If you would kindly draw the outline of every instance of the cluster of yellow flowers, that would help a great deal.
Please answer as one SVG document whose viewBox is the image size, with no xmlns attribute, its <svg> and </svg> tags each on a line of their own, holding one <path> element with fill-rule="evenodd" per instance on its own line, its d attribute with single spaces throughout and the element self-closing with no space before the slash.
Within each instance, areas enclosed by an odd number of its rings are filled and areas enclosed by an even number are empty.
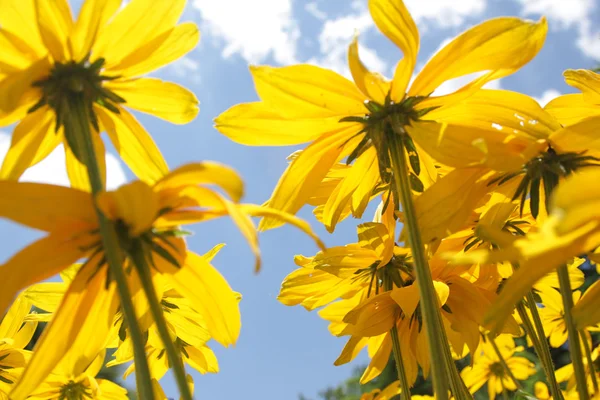
<svg viewBox="0 0 600 400">
<path fill-rule="evenodd" d="M 183 400 L 192 400 L 193 384 L 185 363 L 201 373 L 218 372 L 217 359 L 207 343 L 212 339 L 226 347 L 235 343 L 240 331 L 239 295 L 210 263 L 222 245 L 200 256 L 187 248 L 182 226 L 228 216 L 235 222 L 255 253 L 257 271 L 260 265 L 257 231 L 251 217 L 263 217 L 258 229 L 273 229 L 287 222 L 312 237 L 321 249 L 315 256 L 296 256 L 297 269 L 286 277 L 279 296 L 281 303 L 319 310 L 333 335 L 349 337 L 335 365 L 350 363 L 365 346 L 371 360 L 361 379 L 362 384 L 378 376 L 393 354 L 399 381 L 363 396 L 363 400 L 407 399 L 419 373 L 431 375 L 436 399 L 468 399 L 487 383 L 489 399 L 513 391 L 527 397 L 521 382 L 537 372 L 514 338 L 525 337 L 539 358 L 546 379 L 535 384 L 536 398 L 588 398 L 599 396 L 597 364 L 600 347 L 595 347 L 590 335 L 600 321 L 600 283 L 582 292 L 584 260 L 600 261 L 600 173 L 600 75 L 588 70 L 565 70 L 566 82 L 582 92 L 558 97 L 543 108 L 533 99 L 518 92 L 484 89 L 486 83 L 513 74 L 532 59 L 543 46 L 548 24 L 509 17 L 493 19 L 468 29 L 441 49 L 412 80 L 419 49 L 419 32 L 402 0 L 368 0 L 370 13 L 378 29 L 404 52 L 391 81 L 367 69 L 359 58 L 357 37 L 349 45 L 348 60 L 353 82 L 327 69 L 309 65 L 250 67 L 260 101 L 236 105 L 215 119 L 217 129 L 235 142 L 255 146 L 310 145 L 290 156 L 290 164 L 265 205 L 242 204 L 243 182 L 232 168 L 212 162 L 191 163 L 170 171 L 153 140 L 127 108 L 183 125 L 199 112 L 196 96 L 181 86 L 142 76 L 183 56 L 195 46 L 200 36 L 194 23 L 178 23 L 186 0 L 132 0 L 122 7 L 121 0 L 86 0 L 74 21 L 67 0 L 0 0 L 0 126 L 16 124 L 9 150 L 0 170 L 0 217 L 48 233 L 1 264 L 0 323 L 0 399 L 127 399 L 125 388 L 95 377 L 105 362 L 106 349 L 114 349 L 107 366 L 130 363 L 125 375 L 135 371 L 139 399 L 167 399 L 158 382 L 171 367 Z M 373 221 L 357 225 L 358 242 L 326 249 L 308 224 L 293 215 L 308 203 L 317 218 L 331 233 L 345 217 L 361 218 L 372 200 L 378 203 Z M 66 149 L 66 168 L 72 187 L 17 182 L 26 169 L 42 160 L 61 143 Z M 103 131 L 139 180 L 107 192 Z M 556 371 L 549 351 L 568 342 L 572 363 Z M 446 96 L 432 94 L 445 81 L 472 75 L 472 81 Z M 41 321 L 48 323 L 32 352 L 25 349 Z M 470 356 L 470 365 L 458 372 L 455 361 Z M 63 282 L 43 282 L 59 273 Z"/>
</svg>

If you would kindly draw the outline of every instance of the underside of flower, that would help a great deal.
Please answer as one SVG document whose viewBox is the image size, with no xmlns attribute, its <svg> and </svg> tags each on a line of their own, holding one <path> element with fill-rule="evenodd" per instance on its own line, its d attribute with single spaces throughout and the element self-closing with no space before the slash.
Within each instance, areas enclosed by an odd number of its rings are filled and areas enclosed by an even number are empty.
<svg viewBox="0 0 600 400">
<path fill-rule="evenodd" d="M 520 199 L 520 213 L 522 214 L 525 201 L 530 196 L 530 202 L 531 214 L 536 219 L 539 213 L 540 193 L 540 188 L 543 184 L 545 197 L 545 209 L 549 210 L 550 195 L 558 184 L 560 178 L 568 176 L 573 172 L 581 168 L 593 166 L 599 166 L 600 159 L 593 156 L 586 156 L 584 152 L 574 153 L 576 152 L 557 153 L 550 145 L 546 150 L 526 163 L 520 170 L 514 172 L 506 173 L 500 175 L 490 181 L 489 185 L 496 183 L 501 185 L 516 177 L 523 175 L 512 199 L 513 200 Z"/>
<path fill-rule="evenodd" d="M 98 133 L 100 129 L 97 117 L 93 107 L 99 105 L 119 115 L 118 105 L 126 100 L 102 86 L 104 81 L 116 80 L 119 76 L 111 77 L 102 75 L 102 71 L 105 60 L 101 58 L 91 63 L 88 57 L 80 62 L 70 61 L 65 63 L 55 62 L 48 77 L 42 80 L 36 81 L 33 86 L 40 88 L 42 92 L 41 99 L 28 111 L 31 113 L 44 106 L 50 107 L 54 112 L 56 117 L 55 128 L 56 133 L 63 126 L 67 141 L 77 157 L 82 162 L 82 155 L 78 143 L 82 141 L 76 137 L 86 131 L 81 129 L 83 125 L 91 124 Z"/>
<path fill-rule="evenodd" d="M 57 400 L 84 400 L 87 398 L 92 398 L 92 394 L 90 388 L 86 387 L 82 382 L 69 381 L 68 383 L 62 386 L 60 390 L 60 394 Z"/>
<path fill-rule="evenodd" d="M 418 120 L 431 110 L 431 108 L 416 110 L 415 105 L 427 98 L 420 96 L 407 97 L 399 103 L 394 103 L 388 94 L 384 104 L 380 104 L 372 100 L 368 100 L 364 104 L 368 112 L 364 117 L 350 117 L 342 118 L 339 122 L 361 122 L 365 127 L 353 137 L 365 134 L 361 141 L 347 158 L 346 163 L 351 163 L 373 145 L 376 149 L 379 166 L 379 171 L 383 186 L 388 188 L 393 186 L 393 170 L 389 154 L 390 148 L 390 135 L 401 134 L 403 144 L 407 152 L 412 171 L 409 176 L 411 186 L 414 191 L 422 192 L 424 187 L 418 176 L 421 170 L 419 156 L 413 141 L 403 128 Z"/>
<path fill-rule="evenodd" d="M 464 247 L 464 251 L 466 252 L 472 249 L 478 249 L 486 245 L 491 249 L 496 249 L 499 247 L 495 244 L 490 242 L 485 238 L 479 236 L 477 226 L 473 228 L 473 234 L 466 238 L 463 243 Z M 522 225 L 528 225 L 529 221 L 512 219 L 507 221 L 506 221 L 502 230 L 515 236 L 525 236 L 525 232 L 521 228 Z"/>
</svg>

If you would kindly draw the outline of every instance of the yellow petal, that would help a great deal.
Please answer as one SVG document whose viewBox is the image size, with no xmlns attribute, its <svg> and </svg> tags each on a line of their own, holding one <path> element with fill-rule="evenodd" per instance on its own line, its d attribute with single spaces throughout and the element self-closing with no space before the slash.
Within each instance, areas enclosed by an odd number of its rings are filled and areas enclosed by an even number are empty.
<svg viewBox="0 0 600 400">
<path fill-rule="evenodd" d="M 237 298 L 227 282 L 218 271 L 201 257 L 189 251 L 184 265 L 180 268 L 173 267 L 169 270 L 163 272 L 171 275 L 174 285 L 179 292 L 190 300 L 192 307 L 202 315 L 213 338 L 224 346 L 234 345 L 237 340 L 241 326 L 241 320 Z"/>
<path fill-rule="evenodd" d="M 48 279 L 77 260 L 85 254 L 75 242 L 69 241 L 67 236 L 55 234 L 44 237 L 31 244 L 15 254 L 4 264 L 0 268 L 3 278 L 3 289 L 0 293 L 0 309 L 3 313 L 19 291 L 32 284 Z"/>
<path fill-rule="evenodd" d="M 385 224 L 372 222 L 369 222 L 358 225 L 357 229 L 360 246 L 365 249 L 371 249 L 374 251 L 382 266 L 387 264 L 391 259 L 393 255 L 395 243 L 394 233 L 393 229 L 391 232 Z"/>
<path fill-rule="evenodd" d="M 102 192 L 96 198 L 98 207 L 106 217 L 114 221 L 123 221 L 128 228 L 130 237 L 135 237 L 151 229 L 154 221 L 157 218 L 160 211 L 160 206 L 158 197 L 149 185 L 141 181 L 135 181 L 131 183 L 122 186 L 115 191 L 109 192 Z"/>
<path fill-rule="evenodd" d="M 57 309 L 68 287 L 68 284 L 61 282 L 45 282 L 36 284 L 29 287 L 23 291 L 23 296 L 35 307 L 49 313 L 54 313 Z"/>
<path fill-rule="evenodd" d="M 371 361 L 361 377 L 359 383 L 364 384 L 375 378 L 381 374 L 388 363 L 390 355 L 392 351 L 392 342 L 389 334 L 385 334 L 378 338 L 372 338 L 369 344 L 369 351 L 371 354 L 371 345 L 376 339 L 377 341 L 373 347 L 377 349 L 372 353 Z"/>
<path fill-rule="evenodd" d="M 556 229 L 559 233 L 566 233 L 587 223 L 600 218 L 599 211 L 597 206 L 600 199 L 600 189 L 596 183 L 600 174 L 596 169 L 589 169 L 570 176 L 558 185 L 551 200 L 551 210 L 557 215 L 559 220 Z"/>
<path fill-rule="evenodd" d="M 149 40 L 115 65 L 111 62 L 107 67 L 107 72 L 112 75 L 132 77 L 143 75 L 158 69 L 182 57 L 194 48 L 198 42 L 200 35 L 198 29 L 194 23 L 183 23 Z"/>
<path fill-rule="evenodd" d="M 38 163 L 50 154 L 62 141 L 62 130 L 58 132 L 54 133 L 55 123 L 55 119 L 53 114 L 48 107 L 44 107 L 28 115 L 18 124 L 13 133 L 11 140 L 11 145 L 5 157 L 0 170 L 0 178 L 18 180 L 26 169 Z"/>
<path fill-rule="evenodd" d="M 153 183 L 161 178 L 168 173 L 168 167 L 162 155 L 151 137 L 131 113 L 120 107 L 120 114 L 115 114 L 100 107 L 94 107 L 100 122 L 108 134 L 116 150 L 120 155 L 124 161 L 139 179 L 149 183 Z"/>
<path fill-rule="evenodd" d="M 196 370 L 202 374 L 209 373 L 219 373 L 219 367 L 217 359 L 215 355 L 211 349 L 207 346 L 203 346 L 195 347 L 188 346 L 185 349 L 189 356 L 185 361 Z"/>
<path fill-rule="evenodd" d="M 12 33 L 27 42 L 30 47 L 40 56 L 44 56 L 48 51 L 42 41 L 38 27 L 36 13 L 36 0 L 7 0 L 0 3 L 0 25 L 4 29 Z"/>
<path fill-rule="evenodd" d="M 575 324 L 580 330 L 590 326 L 596 325 L 600 320 L 600 309 L 599 305 L 600 297 L 600 282 L 594 282 L 586 291 L 581 299 L 572 310 L 572 313 Z"/>
<path fill-rule="evenodd" d="M 4 51 L 0 55 L 0 65 L 3 74 L 13 73 L 25 69 L 39 58 L 38 54 L 20 37 L 12 33 L 5 29 L 0 29 L 0 45 Z M 0 6 L 1 11 L 3 6 Z"/>
<path fill-rule="evenodd" d="M 369 338 L 363 337 L 358 337 L 352 336 L 347 342 L 338 358 L 334 361 L 334 365 L 339 366 L 351 362 L 360 352 L 367 344 Z"/>
<path fill-rule="evenodd" d="M 512 17 L 502 17 L 489 20 L 473 27 L 458 36 L 441 50 L 428 62 L 415 79 L 409 91 L 409 95 L 421 95 L 426 96 L 430 94 L 445 81 L 473 73 L 488 71 L 483 77 L 476 79 L 477 84 L 469 90 L 478 89 L 489 80 L 501 78 L 514 72 L 530 61 L 540 50 L 545 40 L 547 29 L 547 24 L 544 18 L 537 22 L 530 22 Z"/>
<path fill-rule="evenodd" d="M 69 369 L 74 376 L 81 374 L 88 367 L 90 363 L 105 346 L 110 328 L 119 305 L 115 282 L 107 283 L 107 270 L 95 271 L 92 267 L 80 271 L 76 278 L 71 284 L 58 310 L 53 319 L 45 329 L 36 346 L 35 351 L 20 381 L 11 393 L 11 398 L 17 400 L 23 400 L 42 382 L 61 360 L 65 369 Z"/>
<path fill-rule="evenodd" d="M 530 136 L 532 141 L 536 139 L 545 139 L 562 126 L 532 98 L 521 93 L 504 90 L 491 90 L 481 89 L 459 103 L 440 108 L 427 113 L 426 118 L 440 122 L 455 123 L 488 130 L 491 126 L 498 131 L 517 133 L 525 137 Z"/>
<path fill-rule="evenodd" d="M 166 191 L 180 187 L 201 185 L 206 184 L 213 184 L 219 186 L 231 197 L 234 202 L 238 202 L 243 197 L 244 191 L 244 184 L 237 172 L 228 166 L 214 162 L 206 161 L 204 162 L 186 164 L 172 171 L 157 181 L 154 187 L 154 191 Z"/>
<path fill-rule="evenodd" d="M 399 308 L 395 301 L 391 298 L 389 293 L 383 293 L 371 297 L 363 302 L 344 317 L 344 322 L 349 323 L 348 332 L 354 336 L 361 337 L 369 337 L 381 335 L 389 331 L 392 327 L 399 315 Z"/>
<path fill-rule="evenodd" d="M 578 70 L 567 70 L 563 73 L 566 83 L 582 91 L 584 100 L 595 105 L 600 105 L 600 74 L 594 72 L 589 70 L 580 69 Z"/>
<path fill-rule="evenodd" d="M 318 118 L 335 116 L 340 118 L 355 115 L 363 115 L 367 112 L 363 104 L 365 97 L 349 80 L 332 71 L 311 65 L 295 65 L 284 67 L 250 67 L 257 93 L 265 104 L 284 117 L 293 118 Z"/>
<path fill-rule="evenodd" d="M 23 183 L 12 181 L 0 181 L 0 193 L 10 193 L 10 196 L 0 196 L 0 216 L 30 227 L 50 232 L 62 229 L 80 229 L 84 227 L 96 226 L 97 218 L 91 200 L 91 194 L 65 187 L 33 183 Z"/>
<path fill-rule="evenodd" d="M 355 127 L 350 127 L 331 134 L 317 140 L 303 150 L 301 154 L 293 160 L 280 179 L 268 203 L 269 207 L 294 214 L 306 203 L 314 189 L 317 188 L 327 173 L 342 155 L 344 143 L 355 134 Z M 271 229 L 282 224 L 272 219 L 264 219 L 259 226 L 260 229 Z"/>
<path fill-rule="evenodd" d="M 119 8 L 121 4 L 121 0 L 86 0 L 82 6 L 71 36 L 70 41 L 74 61 L 81 61 L 90 53 L 92 46 L 99 33 Z"/>
<path fill-rule="evenodd" d="M 369 0 L 369 9 L 372 17 L 379 30 L 383 33 L 402 50 L 404 57 L 397 66 L 394 75 L 391 92 L 391 99 L 395 101 L 400 101 L 404 96 L 415 65 L 419 49 L 419 34 L 415 23 L 403 2 L 390 0 Z"/>
<path fill-rule="evenodd" d="M 600 107 L 584 100 L 584 94 L 567 94 L 556 98 L 549 102 L 544 108 L 550 114 L 564 126 L 569 126 L 589 117 L 600 116 Z"/>
<path fill-rule="evenodd" d="M 518 169 L 546 146 L 544 142 L 536 142 L 510 132 L 497 130 L 491 127 L 485 129 L 453 123 L 442 123 L 422 121 L 406 127 L 413 140 L 435 159 L 444 164 L 456 168 L 478 166 L 485 166 L 498 171 L 513 171 Z"/>
<path fill-rule="evenodd" d="M 23 324 L 25 318 L 29 313 L 32 305 L 26 297 L 20 294 L 15 300 L 6 313 L 1 321 L 0 328 L 0 338 L 11 338 L 15 336 Z"/>
<path fill-rule="evenodd" d="M 358 39 L 357 34 L 349 47 L 348 54 L 348 60 L 349 66 L 354 82 L 364 95 L 380 104 L 384 104 L 386 96 L 388 95 L 391 86 L 389 81 L 379 74 L 377 73 L 370 72 L 361 61 L 359 56 Z"/>
<path fill-rule="evenodd" d="M 371 183 L 370 187 L 364 187 L 367 185 L 362 185 L 363 192 L 360 196 L 360 201 L 365 198 L 370 199 L 373 190 L 379 178 L 379 166 L 377 160 L 377 152 L 375 147 L 370 147 L 356 159 L 350 170 L 337 186 L 330 196 L 325 205 L 322 218 L 325 226 L 330 233 L 334 232 L 335 227 L 340 220 L 343 212 L 346 207 L 351 201 L 355 192 L 367 178 Z"/>
<path fill-rule="evenodd" d="M 17 112 L 22 113 L 35 104 L 40 98 L 40 90 L 36 88 L 31 87 L 33 83 L 47 76 L 51 67 L 48 57 L 45 57 L 31 64 L 28 68 L 11 74 L 5 77 L 0 80 L 0 114 L 3 120 L 10 121 L 14 121 L 13 113 Z M 23 110 L 26 104 L 27 108 Z"/>
<path fill-rule="evenodd" d="M 285 223 L 295 226 L 314 240 L 317 245 L 321 250 L 325 250 L 325 245 L 312 229 L 309 223 L 293 215 L 265 206 L 260 206 L 252 204 L 242 204 L 240 207 L 241 211 L 253 217 L 266 217 L 279 220 Z"/>
<path fill-rule="evenodd" d="M 215 126 L 217 130 L 235 142 L 250 146 L 278 146 L 302 144 L 318 139 L 320 136 L 352 124 L 356 127 L 356 123 L 348 122 L 340 122 L 338 116 L 322 118 L 304 119 L 295 118 L 291 119 L 283 117 L 270 108 L 264 102 L 253 102 L 235 105 L 220 115 L 215 119 Z M 357 132 L 362 128 L 358 127 Z"/>
<path fill-rule="evenodd" d="M 598 134 L 598 129 L 600 129 L 600 115 L 589 117 L 557 131 L 551 135 L 549 139 L 552 146 L 559 154 L 565 152 L 586 152 L 586 155 L 600 157 L 600 138 Z"/>
<path fill-rule="evenodd" d="M 66 167 L 71 187 L 88 192 L 91 192 L 91 186 L 89 182 L 89 177 L 87 167 L 76 158 L 65 139 L 64 143 Z M 96 161 L 100 172 L 100 176 L 104 187 L 106 183 L 106 153 L 103 141 L 100 136 L 92 131 L 91 137 L 93 142 Z"/>
<path fill-rule="evenodd" d="M 437 181 L 419 196 L 415 198 L 415 209 L 424 243 L 430 243 L 444 238 L 453 233 L 463 229 L 480 201 L 490 189 L 485 178 L 490 171 L 484 168 L 460 168 L 452 171 Z"/>
<path fill-rule="evenodd" d="M 40 33 L 43 41 L 53 58 L 57 61 L 61 62 L 70 59 L 71 53 L 68 43 L 68 39 L 73 29 L 73 21 L 67 0 L 36 0 L 37 21 Z"/>
<path fill-rule="evenodd" d="M 100 33 L 93 47 L 95 57 L 107 59 L 106 69 L 115 65 L 148 42 L 173 28 L 183 11 L 185 4 L 185 0 L 162 1 L 132 0 L 120 11 Z"/>
<path fill-rule="evenodd" d="M 168 82 L 164 82 L 159 79 L 153 78 L 139 78 L 137 79 L 124 81 L 116 80 L 112 82 L 108 82 L 105 87 L 126 100 L 126 105 L 133 109 L 153 115 L 173 123 L 180 124 L 184 124 L 193 120 L 196 116 L 198 112 L 198 101 L 193 93 L 182 87 L 176 84 Z"/>
</svg>

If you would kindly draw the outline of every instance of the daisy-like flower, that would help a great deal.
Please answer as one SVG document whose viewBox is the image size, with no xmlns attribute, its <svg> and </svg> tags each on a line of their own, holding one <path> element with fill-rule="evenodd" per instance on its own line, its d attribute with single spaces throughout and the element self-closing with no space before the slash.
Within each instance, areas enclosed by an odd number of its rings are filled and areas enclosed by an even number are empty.
<svg viewBox="0 0 600 400">
<path fill-rule="evenodd" d="M 461 371 L 461 375 L 470 392 L 474 393 L 487 383 L 488 389 L 489 399 L 494 400 L 497 394 L 507 391 L 513 391 L 518 388 L 510 375 L 505 369 L 491 342 L 487 341 L 482 343 L 477 351 L 473 353 L 473 365 L 467 367 Z M 514 355 L 524 349 L 520 346 L 515 346 L 513 338 L 509 335 L 500 335 L 494 340 L 502 357 L 516 380 L 525 380 L 536 373 L 535 365 L 526 358 Z"/>
<path fill-rule="evenodd" d="M 311 65 L 298 65 L 278 68 L 263 66 L 250 68 L 261 101 L 236 105 L 215 119 L 217 129 L 236 142 L 248 145 L 268 145 L 277 146 L 310 143 L 292 162 L 281 178 L 269 202 L 270 207 L 295 213 L 304 205 L 333 166 L 343 159 L 354 167 L 337 186 L 324 207 L 323 220 L 328 230 L 333 230 L 343 209 L 349 204 L 354 215 L 359 217 L 363 210 L 362 206 L 376 188 L 392 189 L 391 146 L 391 136 L 398 135 L 408 155 L 411 167 L 409 179 L 414 190 L 422 191 L 437 174 L 426 152 L 443 163 L 447 158 L 466 165 L 480 164 L 483 158 L 495 158 L 494 139 L 487 145 L 487 155 L 475 150 L 472 141 L 495 131 L 491 124 L 499 119 L 515 120 L 515 109 L 499 117 L 498 110 L 487 106 L 488 99 L 479 99 L 478 117 L 470 125 L 459 122 L 455 112 L 450 116 L 444 110 L 476 93 L 486 82 L 512 74 L 535 56 L 544 42 L 547 27 L 545 20 L 535 23 L 513 18 L 499 18 L 485 22 L 466 31 L 440 50 L 423 68 L 409 87 L 419 51 L 419 34 L 415 23 L 401 0 L 369 0 L 369 7 L 373 20 L 380 31 L 402 50 L 404 57 L 398 64 L 391 81 L 367 70 L 360 60 L 356 40 L 349 46 L 348 58 L 354 83 L 332 71 Z M 455 92 L 445 96 L 430 96 L 443 82 L 474 73 L 484 73 Z M 523 146 L 518 134 L 509 138 L 516 147 Z M 267 219 L 262 222 L 262 228 L 274 227 L 278 223 Z M 439 139 L 448 136 L 452 138 L 444 147 L 438 146 Z M 476 121 L 488 120 L 487 125 Z M 453 140 L 460 136 L 459 145 Z"/>
<path fill-rule="evenodd" d="M 5 309 L 19 290 L 55 275 L 79 259 L 86 260 L 71 282 L 52 320 L 45 330 L 21 380 L 10 396 L 16 400 L 23 399 L 42 382 L 70 347 L 77 348 L 82 356 L 104 349 L 119 303 L 116 286 L 106 263 L 105 253 L 99 231 L 94 202 L 106 217 L 114 223 L 124 257 L 124 265 L 133 296 L 141 292 L 137 276 L 162 277 L 180 293 L 190 300 L 191 306 L 203 315 L 209 332 L 216 341 L 226 346 L 236 343 L 240 327 L 238 298 L 221 275 L 204 258 L 187 250 L 179 226 L 227 215 L 236 222 L 258 256 L 257 233 L 250 216 L 267 216 L 283 218 L 316 238 L 306 223 L 290 215 L 255 205 L 238 203 L 243 191 L 242 181 L 233 170 L 218 164 L 206 162 L 186 165 L 174 170 L 151 186 L 141 181 L 130 183 L 113 192 L 101 192 L 94 201 L 88 192 L 52 185 L 0 181 L 0 191 L 12 194 L 0 197 L 0 216 L 48 233 L 45 237 L 24 248 L 0 267 L 4 279 L 0 300 L 0 309 Z M 206 186 L 210 184 L 218 185 L 231 199 Z"/>
<path fill-rule="evenodd" d="M 133 0 L 121 9 L 121 0 L 84 0 L 78 19 L 74 22 L 67 0 L 38 1 L 34 0 L 5 0 L 0 7 L 0 40 L 3 50 L 0 56 L 0 127 L 18 122 L 13 134 L 10 148 L 0 170 L 0 179 L 18 179 L 26 169 L 42 160 L 61 143 L 65 143 L 67 171 L 73 187 L 86 189 L 89 184 L 80 148 L 83 135 L 89 123 L 99 167 L 105 175 L 104 146 L 99 133 L 106 132 L 118 153 L 140 179 L 153 182 L 169 172 L 166 163 L 150 136 L 127 108 L 145 112 L 177 124 L 188 123 L 198 112 L 198 101 L 193 93 L 175 84 L 142 76 L 183 56 L 195 46 L 199 37 L 197 27 L 191 23 L 176 24 L 185 6 L 185 0 Z"/>
<path fill-rule="evenodd" d="M 33 400 L 128 400 L 127 390 L 117 384 L 106 379 L 95 379 L 102 367 L 105 355 L 105 351 L 103 351 L 90 362 L 86 364 L 82 363 L 80 358 L 78 365 L 67 362 L 60 362 L 46 380 L 27 398 Z M 67 354 L 64 359 L 66 360 L 71 356 Z"/>
</svg>

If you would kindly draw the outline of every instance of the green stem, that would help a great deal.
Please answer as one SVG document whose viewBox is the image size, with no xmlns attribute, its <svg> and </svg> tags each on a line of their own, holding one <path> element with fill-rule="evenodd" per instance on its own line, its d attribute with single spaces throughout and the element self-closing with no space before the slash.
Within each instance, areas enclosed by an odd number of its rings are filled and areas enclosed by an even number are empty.
<svg viewBox="0 0 600 400">
<path fill-rule="evenodd" d="M 560 290 L 563 302 L 564 310 L 564 316 L 568 334 L 569 348 L 571 359 L 574 369 L 579 397 L 582 400 L 588 400 L 589 396 L 583 360 L 579 338 L 579 334 L 577 330 L 572 317 L 573 299 L 571 286 L 567 266 L 562 264 L 558 269 L 558 274 Z"/>
<path fill-rule="evenodd" d="M 599 388 L 595 370 L 590 346 L 586 339 L 585 331 L 582 331 L 580 336 L 582 341 L 588 365 L 588 370 L 591 377 L 594 390 L 594 394 L 599 394 Z"/>
<path fill-rule="evenodd" d="M 146 356 L 144 336 L 138 324 L 130 291 L 127 282 L 127 278 L 123 269 L 123 256 L 114 226 L 96 206 L 96 211 L 98 218 L 99 229 L 107 262 L 111 275 L 116 282 L 126 325 L 129 330 L 134 350 L 134 360 L 136 368 L 136 383 L 139 399 L 154 399 L 151 375 Z M 93 196 L 104 190 L 104 185 L 98 165 L 92 139 L 89 120 L 83 101 L 75 101 L 72 108 L 73 112 L 74 133 L 81 139 L 79 150 L 83 150 L 83 161 L 86 166 Z"/>
<path fill-rule="evenodd" d="M 488 335 L 487 338 L 490 343 L 500 362 L 505 372 L 511 379 L 514 383 L 518 390 L 523 390 L 521 383 L 517 380 L 512 372 L 509 367 L 500 350 L 492 337 Z"/>
<path fill-rule="evenodd" d="M 400 383 L 401 393 L 400 395 L 402 400 L 407 400 L 411 398 L 410 392 L 410 388 L 403 363 L 402 354 L 399 339 L 397 327 L 396 322 L 390 330 L 390 334 L 392 342 L 392 349 L 397 371 L 398 378 Z M 385 290 L 389 291 L 393 289 L 393 282 L 389 277 L 385 276 L 384 278 Z"/>
<path fill-rule="evenodd" d="M 461 400 L 474 399 L 461 377 L 455 362 L 452 355 L 451 350 L 449 346 L 444 346 L 444 354 L 447 365 L 450 369 L 450 386 L 455 400 Z M 445 329 L 442 329 L 441 331 L 442 337 L 444 343 L 449 343 Z M 442 317 L 441 313 L 437 313 L 440 319 L 440 325 L 443 326 Z"/>
<path fill-rule="evenodd" d="M 527 295 L 527 300 L 532 316 L 535 321 L 536 326 L 541 327 L 542 331 L 534 329 L 534 328 L 525 307 L 525 303 L 522 301 L 518 303 L 517 308 L 518 313 L 523 323 L 524 328 L 527 335 L 531 339 L 533 346 L 542 366 L 544 373 L 549 384 L 550 391 L 553 399 L 559 400 L 563 400 L 562 392 L 559 386 L 554 373 L 554 368 L 551 356 L 541 323 L 533 297 L 531 290 Z M 543 339 L 541 341 L 538 333 L 540 334 Z M 533 310 L 531 304 L 533 304 L 534 309 Z"/>
<path fill-rule="evenodd" d="M 172 340 L 164 315 L 162 307 L 156 294 L 152 280 L 150 268 L 147 262 L 143 249 L 140 244 L 135 244 L 131 252 L 131 256 L 139 274 L 141 283 L 149 304 L 151 313 L 166 351 L 167 356 L 169 363 L 173 370 L 179 391 L 183 400 L 193 400 L 192 395 L 186 377 L 185 370 L 181 356 L 181 352 L 176 348 Z"/>
<path fill-rule="evenodd" d="M 401 126 L 394 124 L 394 131 L 388 134 L 389 152 L 392 163 L 395 186 L 395 190 L 400 199 L 396 197 L 396 201 L 400 200 L 404 217 L 404 222 L 408 232 L 408 241 L 411 248 L 420 298 L 420 308 L 423 318 L 430 351 L 430 361 L 434 394 L 437 400 L 448 400 L 448 388 L 447 373 L 451 372 L 446 363 L 444 346 L 448 346 L 447 342 L 443 342 L 440 333 L 443 328 L 440 324 L 438 299 L 422 241 L 412 197 L 412 193 L 408 178 L 409 174 L 404 147 L 400 135 L 406 134 Z"/>
</svg>

